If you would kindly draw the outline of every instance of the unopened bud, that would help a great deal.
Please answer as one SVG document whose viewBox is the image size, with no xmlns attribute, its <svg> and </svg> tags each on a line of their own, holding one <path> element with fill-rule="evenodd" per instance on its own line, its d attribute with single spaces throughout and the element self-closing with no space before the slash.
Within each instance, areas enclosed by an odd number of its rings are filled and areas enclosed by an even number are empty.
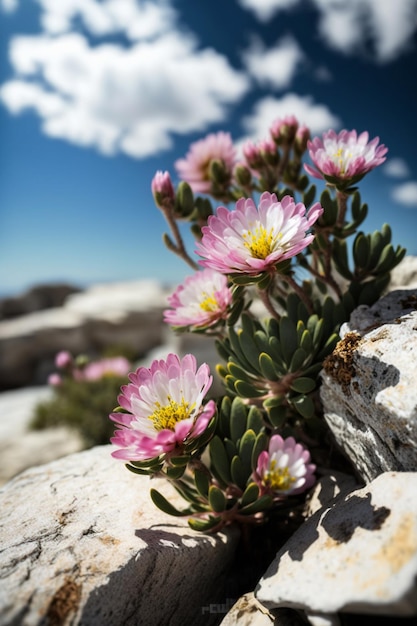
<svg viewBox="0 0 417 626">
<path fill-rule="evenodd" d="M 238 163 L 235 167 L 234 172 L 234 178 L 239 186 L 243 187 L 247 187 L 251 184 L 252 180 L 252 175 L 249 169 L 246 165 L 242 163 Z"/>
<path fill-rule="evenodd" d="M 177 191 L 175 207 L 175 210 L 177 214 L 184 218 L 190 216 L 194 209 L 194 198 L 192 190 L 189 184 L 185 181 L 181 181 L 178 186 Z"/>
<path fill-rule="evenodd" d="M 209 176 L 211 181 L 216 185 L 221 187 L 230 182 L 230 173 L 225 164 L 223 160 L 219 159 L 211 159 L 209 167 Z"/>
<path fill-rule="evenodd" d="M 152 181 L 151 185 L 152 191 L 156 205 L 160 208 L 164 208 L 175 200 L 175 193 L 170 176 L 168 172 L 157 171 Z"/>
<path fill-rule="evenodd" d="M 305 152 L 307 148 L 308 142 L 311 138 L 310 130 L 307 126 L 301 125 L 297 130 L 294 143 L 294 149 L 297 154 L 301 155 Z"/>
<path fill-rule="evenodd" d="M 270 129 L 271 136 L 277 145 L 288 145 L 292 143 L 295 137 L 298 127 L 298 121 L 295 116 L 290 115 L 282 119 L 278 119 L 274 121 Z"/>
</svg>

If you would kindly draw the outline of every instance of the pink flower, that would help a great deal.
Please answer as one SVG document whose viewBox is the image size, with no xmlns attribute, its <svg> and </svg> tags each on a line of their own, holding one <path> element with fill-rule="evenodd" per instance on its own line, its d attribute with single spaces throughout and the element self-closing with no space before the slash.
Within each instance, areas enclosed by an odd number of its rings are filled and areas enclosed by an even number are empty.
<svg viewBox="0 0 417 626">
<path fill-rule="evenodd" d="M 291 196 L 286 196 L 279 202 L 275 194 L 264 192 L 261 196 L 258 209 L 252 199 L 241 198 L 237 201 L 235 210 L 229 211 L 225 206 L 218 207 L 217 214 L 209 217 L 207 225 L 202 228 L 202 240 L 197 244 L 196 253 L 203 257 L 199 264 L 225 274 L 239 273 L 253 275 L 274 269 L 275 265 L 298 254 L 315 239 L 313 234 L 306 234 L 323 211 L 319 203 L 314 204 L 307 213 L 304 204 L 295 202 Z"/>
<path fill-rule="evenodd" d="M 172 203 L 175 199 L 175 193 L 173 185 L 170 176 L 168 172 L 157 171 L 152 181 L 151 186 L 155 202 L 158 207 L 163 207 L 167 201 Z"/>
<path fill-rule="evenodd" d="M 228 286 L 227 279 L 224 275 L 209 269 L 205 269 L 185 279 L 184 284 L 180 285 L 172 295 L 168 297 L 168 301 L 173 310 L 165 310 L 164 315 L 164 321 L 173 326 L 199 328 L 213 325 L 218 321 L 227 317 L 228 308 L 232 300 L 232 293 Z"/>
<path fill-rule="evenodd" d="M 110 441 L 121 449 L 112 452 L 113 457 L 125 460 L 140 461 L 156 458 L 161 455 L 174 452 L 179 455 L 185 445 L 203 433 L 215 412 L 216 406 L 212 399 L 204 407 L 202 402 L 212 383 L 208 364 L 201 365 L 198 370 L 195 357 L 189 354 L 180 359 L 176 354 L 169 354 L 166 360 L 154 360 L 149 368 L 141 367 L 129 375 L 130 384 L 121 387 L 122 392 L 118 399 L 120 406 L 128 413 L 116 412 L 109 416 L 119 427 Z"/>
<path fill-rule="evenodd" d="M 378 136 L 368 143 L 369 136 L 367 132 L 363 132 L 358 136 L 356 130 L 348 131 L 343 129 L 338 135 L 333 129 L 323 133 L 322 139 L 317 137 L 308 142 L 308 146 L 310 157 L 316 168 L 306 164 L 304 166 L 307 172 L 316 178 L 325 180 L 332 184 L 341 184 L 345 187 L 357 182 L 368 172 L 385 161 L 388 149 L 382 144 L 378 146 L 379 140 Z"/>
<path fill-rule="evenodd" d="M 62 380 L 61 376 L 57 373 L 53 373 L 49 375 L 47 381 L 49 385 L 56 387 L 61 385 L 62 384 Z"/>
<path fill-rule="evenodd" d="M 268 451 L 264 451 L 259 454 L 256 471 L 254 477 L 263 492 L 279 495 L 294 495 L 302 492 L 311 487 L 315 481 L 314 473 L 316 466 L 310 462 L 310 452 L 301 444 L 296 442 L 293 437 L 283 438 L 279 435 L 273 435 L 270 440 Z"/>
<path fill-rule="evenodd" d="M 190 147 L 185 159 L 180 159 L 176 161 L 175 166 L 180 177 L 188 183 L 194 192 L 201 193 L 210 193 L 212 184 L 210 178 L 210 165 L 213 160 L 217 160 L 222 161 L 225 169 L 231 176 L 235 162 L 235 151 L 230 134 L 222 132 L 214 134 L 210 134 L 205 138 L 194 143 Z"/>
<path fill-rule="evenodd" d="M 66 351 L 61 351 L 59 352 L 58 352 L 55 358 L 55 366 L 60 369 L 62 369 L 70 366 L 73 362 L 73 358 L 70 352 Z"/>
<path fill-rule="evenodd" d="M 80 378 L 83 380 L 99 380 L 106 376 L 127 376 L 131 368 L 130 362 L 125 357 L 114 357 L 110 358 L 106 358 L 88 363 L 80 372 Z"/>
</svg>

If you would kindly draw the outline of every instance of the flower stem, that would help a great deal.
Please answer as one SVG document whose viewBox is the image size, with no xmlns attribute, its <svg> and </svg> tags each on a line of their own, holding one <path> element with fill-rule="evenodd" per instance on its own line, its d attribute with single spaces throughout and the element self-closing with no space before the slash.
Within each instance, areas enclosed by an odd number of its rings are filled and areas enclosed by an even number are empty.
<svg viewBox="0 0 417 626">
<path fill-rule="evenodd" d="M 194 270 L 198 270 L 199 268 L 198 264 L 189 256 L 187 252 L 180 232 L 176 221 L 172 213 L 172 209 L 164 207 L 162 210 L 164 216 L 169 226 L 175 241 L 175 243 L 169 239 L 165 238 L 165 243 L 170 250 L 176 254 L 181 258 Z"/>
<path fill-rule="evenodd" d="M 281 318 L 280 314 L 276 311 L 276 310 L 273 305 L 270 297 L 269 288 L 265 288 L 267 289 L 258 289 L 258 293 L 261 301 L 265 307 L 272 317 L 274 317 L 278 322 Z"/>
<path fill-rule="evenodd" d="M 300 298 L 306 307 L 311 316 L 314 312 L 314 308 L 311 300 L 302 288 L 296 282 L 291 276 L 286 274 L 282 274 L 282 279 L 286 281 Z"/>
</svg>

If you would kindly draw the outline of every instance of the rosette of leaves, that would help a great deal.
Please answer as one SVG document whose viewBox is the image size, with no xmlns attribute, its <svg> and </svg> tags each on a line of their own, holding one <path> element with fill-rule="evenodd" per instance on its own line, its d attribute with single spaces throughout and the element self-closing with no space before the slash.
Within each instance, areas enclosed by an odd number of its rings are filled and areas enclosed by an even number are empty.
<svg viewBox="0 0 417 626">
<path fill-rule="evenodd" d="M 188 508 L 179 511 L 157 490 L 151 488 L 151 497 L 155 505 L 166 513 L 176 516 L 190 516 L 188 523 L 193 530 L 214 532 L 231 522 L 250 523 L 263 521 L 267 512 L 275 503 L 270 495 L 261 494 L 259 487 L 252 478 L 260 453 L 267 448 L 269 437 L 266 431 L 261 412 L 254 406 L 248 407 L 238 398 L 232 399 L 226 396 L 221 401 L 215 433 L 209 444 L 209 464 L 194 460 L 180 479 L 171 481 L 176 490 L 190 503 Z"/>
<path fill-rule="evenodd" d="M 338 340 L 339 317 L 342 313 L 330 298 L 326 298 L 320 308 L 320 314 L 309 315 L 305 307 L 296 294 L 291 293 L 285 302 L 287 313 L 278 320 L 270 317 L 264 324 L 246 312 L 242 314 L 239 328 L 229 328 L 228 336 L 224 341 L 216 343 L 219 354 L 226 360 L 226 365 L 218 365 L 217 370 L 230 394 L 248 399 L 253 403 L 263 407 L 273 428 L 282 428 L 287 422 L 290 426 L 294 420 L 308 420 L 316 414 L 314 397 L 318 384 L 318 375 L 322 367 L 323 359 L 332 352 Z"/>
</svg>

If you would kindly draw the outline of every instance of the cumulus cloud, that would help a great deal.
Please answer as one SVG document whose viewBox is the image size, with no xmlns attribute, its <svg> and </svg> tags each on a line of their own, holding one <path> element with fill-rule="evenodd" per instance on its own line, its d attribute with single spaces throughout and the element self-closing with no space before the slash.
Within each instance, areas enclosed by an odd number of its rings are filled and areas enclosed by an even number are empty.
<svg viewBox="0 0 417 626">
<path fill-rule="evenodd" d="M 409 208 L 417 207 L 417 181 L 411 181 L 402 184 L 395 187 L 392 193 L 392 198 L 397 202 Z"/>
<path fill-rule="evenodd" d="M 266 49 L 262 42 L 257 38 L 253 40 L 251 47 L 244 53 L 243 57 L 248 71 L 255 79 L 261 85 L 278 89 L 284 89 L 290 85 L 299 66 L 304 58 L 304 54 L 296 40 L 292 36 L 287 36 L 278 41 L 274 47 Z"/>
<path fill-rule="evenodd" d="M 1 10 L 7 13 L 10 13 L 16 10 L 18 6 L 18 0 L 0 0 L 0 10 Z"/>
<path fill-rule="evenodd" d="M 337 0 L 311 0 L 319 13 L 319 22 L 318 29 L 323 41 L 332 48 L 346 54 L 365 53 L 369 46 L 376 60 L 382 63 L 395 59 L 411 45 L 412 38 L 417 29 L 417 0 L 351 0 L 344 2 Z M 253 11 L 258 19 L 264 21 L 270 19 L 279 11 L 293 7 L 307 5 L 307 0 L 240 0 L 241 6 Z"/>
<path fill-rule="evenodd" d="M 395 178 L 407 178 L 410 174 L 409 168 L 407 164 L 404 159 L 398 157 L 389 159 L 384 165 L 383 170 L 387 176 Z"/>
<path fill-rule="evenodd" d="M 312 135 L 319 134 L 331 128 L 337 129 L 341 126 L 341 121 L 326 105 L 315 103 L 311 96 L 300 96 L 294 93 L 289 93 L 280 98 L 267 97 L 259 101 L 254 108 L 252 114 L 243 119 L 243 124 L 245 135 L 238 142 L 240 146 L 248 139 L 255 141 L 269 136 L 269 129 L 273 121 L 278 118 L 282 118 L 288 115 L 295 115 L 300 124 L 304 124 L 309 127 Z"/>
<path fill-rule="evenodd" d="M 259 21 L 266 22 L 273 17 L 275 13 L 281 10 L 289 9 L 298 4 L 299 0 L 238 0 L 239 4 L 244 8 L 253 11 Z"/>
<path fill-rule="evenodd" d="M 107 155 L 120 151 L 137 158 L 147 157 L 171 146 L 173 133 L 186 133 L 203 130 L 211 123 L 222 121 L 227 116 L 227 107 L 240 99 L 249 87 L 249 78 L 231 67 L 226 58 L 212 49 L 199 50 L 193 37 L 172 29 L 163 33 L 157 32 L 163 22 L 166 7 L 161 9 L 161 23 L 153 18 L 147 22 L 133 19 L 137 15 L 128 13 L 136 4 L 129 0 L 109 0 L 103 4 L 108 13 L 99 12 L 101 4 L 91 0 L 73 0 L 63 3 L 52 0 L 42 0 L 48 29 L 53 35 L 45 33 L 36 36 L 16 36 L 11 43 L 9 56 L 17 76 L 0 87 L 0 98 L 9 110 L 16 114 L 28 109 L 34 110 L 41 118 L 43 131 L 48 135 L 80 145 L 95 147 Z M 124 30 L 134 40 L 129 47 L 107 43 L 93 45 L 80 33 L 60 32 L 71 26 L 71 19 L 80 14 L 94 33 L 108 32 L 108 23 L 103 19 L 111 13 L 112 29 Z"/>
</svg>

